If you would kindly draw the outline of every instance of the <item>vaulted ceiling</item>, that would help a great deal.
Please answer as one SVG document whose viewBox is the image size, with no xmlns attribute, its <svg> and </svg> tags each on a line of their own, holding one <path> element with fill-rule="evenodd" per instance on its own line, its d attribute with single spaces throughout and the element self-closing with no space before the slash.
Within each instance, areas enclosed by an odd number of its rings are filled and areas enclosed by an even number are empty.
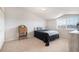
<svg viewBox="0 0 79 59">
<path fill-rule="evenodd" d="M 18 11 L 22 11 L 21 12 L 25 10 L 26 11 L 32 12 L 32 13 L 37 15 L 38 16 L 39 16 L 45 19 L 54 19 L 61 16 L 65 14 L 79 14 L 79 8 L 77 7 L 21 7 L 17 8 L 16 6 L 16 10 L 13 6 L 12 9 L 11 8 L 7 8 L 5 9 L 9 9 L 13 10 L 13 9 Z M 11 12 L 11 11 L 10 10 L 10 12 Z"/>
</svg>

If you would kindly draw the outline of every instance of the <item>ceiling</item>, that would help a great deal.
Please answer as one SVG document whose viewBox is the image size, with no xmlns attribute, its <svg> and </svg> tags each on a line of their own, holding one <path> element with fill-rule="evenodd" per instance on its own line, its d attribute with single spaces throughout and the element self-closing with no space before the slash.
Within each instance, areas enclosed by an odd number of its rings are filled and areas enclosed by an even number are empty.
<svg viewBox="0 0 79 59">
<path fill-rule="evenodd" d="M 54 19 L 61 16 L 65 14 L 79 14 L 79 8 L 77 7 L 17 7 L 19 8 L 15 7 L 16 8 L 12 7 L 8 7 L 10 8 L 5 8 L 10 12 L 14 11 L 13 10 L 17 10 L 16 11 L 21 13 L 23 12 L 22 11 L 26 10 L 24 11 L 28 11 L 32 13 L 37 15 L 38 16 L 42 17 L 42 18 L 50 20 L 48 19 Z M 9 11 L 11 10 L 12 10 L 13 11 Z M 20 11 L 21 11 L 21 12 L 20 12 Z"/>
<path fill-rule="evenodd" d="M 61 16 L 65 14 L 79 14 L 79 8 L 77 7 L 27 7 L 29 8 L 24 8 L 35 14 L 46 19 L 54 19 Z"/>
</svg>

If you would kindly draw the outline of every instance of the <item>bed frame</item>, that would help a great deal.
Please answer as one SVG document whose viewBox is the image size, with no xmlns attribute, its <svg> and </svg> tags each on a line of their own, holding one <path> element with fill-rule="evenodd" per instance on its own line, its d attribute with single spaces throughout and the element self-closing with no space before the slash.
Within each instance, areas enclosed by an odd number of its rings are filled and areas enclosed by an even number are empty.
<svg viewBox="0 0 79 59">
<path fill-rule="evenodd" d="M 38 31 L 34 31 L 34 37 L 38 38 L 44 42 L 45 44 L 45 46 L 49 46 L 49 42 L 59 38 L 59 34 L 57 34 L 49 36 L 48 33 L 46 33 Z"/>
</svg>

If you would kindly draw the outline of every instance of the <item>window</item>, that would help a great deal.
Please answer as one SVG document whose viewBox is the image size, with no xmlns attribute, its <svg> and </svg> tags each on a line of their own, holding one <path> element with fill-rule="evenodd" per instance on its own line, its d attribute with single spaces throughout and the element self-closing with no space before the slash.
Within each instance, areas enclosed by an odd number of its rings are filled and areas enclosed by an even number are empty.
<svg viewBox="0 0 79 59">
<path fill-rule="evenodd" d="M 79 15 L 65 15 L 57 19 L 57 28 L 61 28 L 72 29 L 76 29 L 76 26 L 79 21 Z"/>
</svg>

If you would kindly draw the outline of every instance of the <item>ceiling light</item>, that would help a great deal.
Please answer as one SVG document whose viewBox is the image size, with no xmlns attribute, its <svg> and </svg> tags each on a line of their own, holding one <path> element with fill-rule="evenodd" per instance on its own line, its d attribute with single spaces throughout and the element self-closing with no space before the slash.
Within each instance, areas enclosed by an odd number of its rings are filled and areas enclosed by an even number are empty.
<svg viewBox="0 0 79 59">
<path fill-rule="evenodd" d="M 47 10 L 44 8 L 40 10 L 45 11 Z"/>
</svg>

